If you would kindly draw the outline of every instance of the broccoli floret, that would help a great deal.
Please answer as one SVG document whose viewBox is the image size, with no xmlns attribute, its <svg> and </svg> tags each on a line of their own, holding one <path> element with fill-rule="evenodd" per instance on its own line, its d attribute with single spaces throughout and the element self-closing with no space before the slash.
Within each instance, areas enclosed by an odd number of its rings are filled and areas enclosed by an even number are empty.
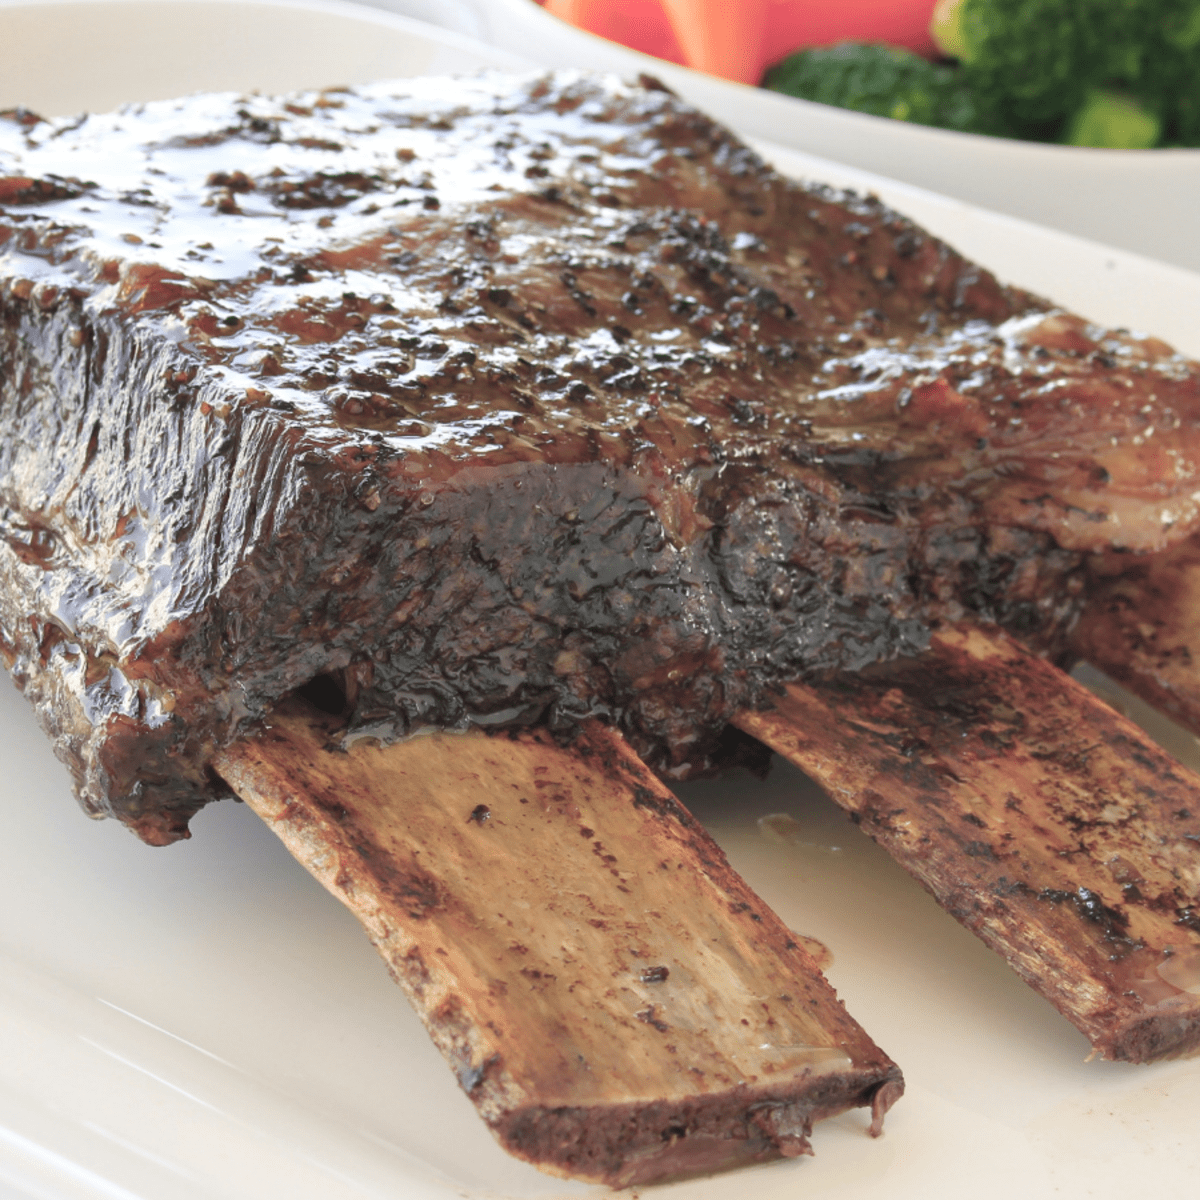
<svg viewBox="0 0 1200 1200">
<path fill-rule="evenodd" d="M 962 130 L 978 131 L 979 125 L 971 98 L 958 72 L 952 67 L 936 64 L 910 52 L 885 45 L 847 42 L 832 47 L 809 49 L 789 56 L 766 73 L 763 86 L 797 97 L 876 115 Z"/>
<path fill-rule="evenodd" d="M 890 47 L 852 43 L 798 52 L 769 71 L 763 85 L 788 94 L 869 113 L 963 131 L 1085 145 L 1140 148 L 1166 144 L 1200 146 L 1200 0 L 938 0 L 931 29 L 943 52 L 958 60 L 957 68 Z"/>
<path fill-rule="evenodd" d="M 1158 144 L 1162 130 L 1162 123 L 1158 116 L 1135 99 L 1123 93 L 1106 90 L 1092 92 L 1081 107 L 1069 120 L 1063 140 L 1068 144 L 1080 146 L 1119 149 L 1148 149 Z"/>
<path fill-rule="evenodd" d="M 1131 37 L 1138 12 L 1146 7 L 1144 0 L 962 0 L 960 15 L 964 74 L 980 107 L 1013 125 L 1043 125 L 1060 121 L 1081 108 L 1090 91 L 1112 83 L 1125 82 L 1141 71 L 1141 40 Z M 1161 0 L 1150 0 L 1156 8 Z"/>
<path fill-rule="evenodd" d="M 1142 71 L 1130 90 L 1149 107 L 1161 115 L 1164 123 L 1164 142 L 1179 145 L 1200 146 L 1200 0 L 1175 0 L 1162 3 L 1158 21 L 1148 33 Z"/>
<path fill-rule="evenodd" d="M 1160 134 L 1173 141 L 1194 141 L 1200 134 L 1200 0 L 942 0 L 933 31 L 950 37 L 982 122 L 1022 130 L 1025 136 L 1062 137 L 1072 142 L 1085 126 L 1095 132 L 1098 113 L 1116 111 L 1100 101 L 1103 93 L 1122 92 L 1144 111 L 1139 136 L 1144 137 L 1152 121 L 1158 121 Z"/>
</svg>

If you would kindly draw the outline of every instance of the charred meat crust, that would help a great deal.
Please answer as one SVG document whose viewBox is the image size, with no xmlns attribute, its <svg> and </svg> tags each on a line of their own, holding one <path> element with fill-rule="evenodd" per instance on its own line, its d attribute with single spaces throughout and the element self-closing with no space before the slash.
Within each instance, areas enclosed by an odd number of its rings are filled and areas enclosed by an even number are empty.
<svg viewBox="0 0 1200 1200">
<path fill-rule="evenodd" d="M 1195 436 L 1197 373 L 1160 344 L 1094 329 L 998 282 L 876 201 L 784 181 L 729 134 L 664 91 L 565 73 L 547 77 L 415 82 L 283 98 L 200 97 L 64 126 L 0 121 L 3 170 L 22 182 L 0 210 L 0 634 L 5 654 L 96 815 L 115 814 L 152 842 L 184 837 L 189 815 L 220 791 L 206 764 L 282 695 L 321 674 L 338 675 L 359 732 L 389 739 L 420 725 L 572 724 L 591 714 L 616 722 L 659 773 L 683 778 L 718 766 L 726 720 L 776 681 L 920 652 L 932 621 L 972 613 L 1053 647 L 1078 610 L 1083 557 L 1100 542 L 1155 549 L 1195 519 L 1190 476 L 1144 496 L 1141 449 L 1112 458 L 1157 419 L 1160 438 Z M 1103 413 L 1079 435 L 1080 413 Z"/>
<path fill-rule="evenodd" d="M 780 1157 L 793 1157 L 812 1153 L 808 1138 L 815 1123 L 853 1107 L 869 1107 L 890 1087 L 899 1096 L 903 1084 L 897 1067 L 886 1081 L 862 1084 L 859 1074 L 828 1074 L 801 1099 L 748 1089 L 739 1105 L 726 1096 L 698 1096 L 684 1103 L 663 1101 L 653 1106 L 630 1106 L 627 1112 L 609 1108 L 601 1116 L 586 1107 L 530 1108 L 513 1113 L 492 1126 L 495 1136 L 514 1155 L 564 1175 L 598 1179 L 616 1188 L 710 1173 Z"/>
</svg>

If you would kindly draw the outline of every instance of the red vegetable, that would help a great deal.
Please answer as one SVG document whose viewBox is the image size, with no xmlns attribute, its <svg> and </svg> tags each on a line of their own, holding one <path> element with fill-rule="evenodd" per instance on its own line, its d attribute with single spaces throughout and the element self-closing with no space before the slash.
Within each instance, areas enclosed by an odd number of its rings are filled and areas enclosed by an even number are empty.
<svg viewBox="0 0 1200 1200">
<path fill-rule="evenodd" d="M 576 26 L 654 56 L 745 83 L 757 83 L 766 67 L 802 47 L 832 44 L 843 40 L 880 41 L 930 55 L 937 52 L 928 30 L 935 0 L 791 0 L 660 0 L 544 0 L 547 11 Z"/>
<path fill-rule="evenodd" d="M 770 0 L 738 0 L 737 4 L 724 0 L 662 0 L 662 6 L 672 24 L 689 66 L 707 73 L 749 84 L 758 83 L 764 64 L 762 46 L 768 19 Z"/>
<path fill-rule="evenodd" d="M 682 65 L 687 63 L 671 25 L 658 0 L 545 0 L 544 8 L 555 16 L 584 30 L 639 51 Z"/>
</svg>

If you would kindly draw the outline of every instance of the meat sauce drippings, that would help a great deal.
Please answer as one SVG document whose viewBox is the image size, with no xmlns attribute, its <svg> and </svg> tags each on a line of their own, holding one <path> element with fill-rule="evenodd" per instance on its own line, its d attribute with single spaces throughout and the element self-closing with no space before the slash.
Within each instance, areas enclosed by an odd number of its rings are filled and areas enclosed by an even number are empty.
<svg viewBox="0 0 1200 1200">
<path fill-rule="evenodd" d="M 779 679 L 918 652 L 931 622 L 974 613 L 1051 650 L 1077 610 L 1085 554 L 1159 549 L 1195 527 L 1200 484 L 1197 371 L 1159 342 L 1092 326 L 998 282 L 875 200 L 782 180 L 731 135 L 662 90 L 564 72 L 550 76 L 408 81 L 286 97 L 197 96 L 69 122 L 0 121 L 0 244 L 3 536 L 19 561 L 4 583 L 14 663 L 96 812 L 116 811 L 147 836 L 170 839 L 212 789 L 204 749 L 256 721 L 280 695 L 320 676 L 347 678 L 354 735 L 393 737 L 419 726 L 615 719 L 657 770 L 680 777 L 708 770 L 738 750 L 721 736 L 730 713 Z M 59 451 L 38 448 L 53 427 Z"/>
</svg>

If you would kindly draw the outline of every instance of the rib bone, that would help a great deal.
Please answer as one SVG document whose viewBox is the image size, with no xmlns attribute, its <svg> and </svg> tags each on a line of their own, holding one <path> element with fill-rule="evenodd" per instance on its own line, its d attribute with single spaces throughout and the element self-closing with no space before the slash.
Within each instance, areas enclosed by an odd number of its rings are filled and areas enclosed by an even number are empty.
<svg viewBox="0 0 1200 1200">
<path fill-rule="evenodd" d="M 592 722 L 567 751 L 541 729 L 508 735 L 436 734 L 384 747 L 360 742 L 342 750 L 331 719 L 297 705 L 273 718 L 270 729 L 223 752 L 220 769 L 229 783 L 269 824 L 304 865 L 358 916 L 479 1111 L 505 1149 L 554 1173 L 625 1185 L 807 1151 L 811 1122 L 857 1105 L 874 1105 L 874 1131 L 903 1086 L 899 1071 L 846 1012 L 797 940 L 731 869 L 720 850 L 615 732 Z"/>
<path fill-rule="evenodd" d="M 1145 1061 L 1186 1053 L 1200 1044 L 1200 779 L 1170 759 L 1136 727 L 1063 673 L 998 632 L 961 627 L 938 632 L 928 653 L 813 686 L 790 685 L 768 712 L 743 712 L 737 723 L 809 773 L 956 918 L 1006 958 L 1024 979 L 1051 1002 L 1108 1058 Z"/>
<path fill-rule="evenodd" d="M 1080 656 L 1112 676 L 1151 705 L 1200 735 L 1200 570 L 1200 538 L 1194 536 L 1165 552 L 1131 563 L 1126 555 L 1118 560 L 1123 574 L 1106 579 L 1090 593 L 1088 604 L 1072 637 L 1073 648 Z"/>
</svg>

